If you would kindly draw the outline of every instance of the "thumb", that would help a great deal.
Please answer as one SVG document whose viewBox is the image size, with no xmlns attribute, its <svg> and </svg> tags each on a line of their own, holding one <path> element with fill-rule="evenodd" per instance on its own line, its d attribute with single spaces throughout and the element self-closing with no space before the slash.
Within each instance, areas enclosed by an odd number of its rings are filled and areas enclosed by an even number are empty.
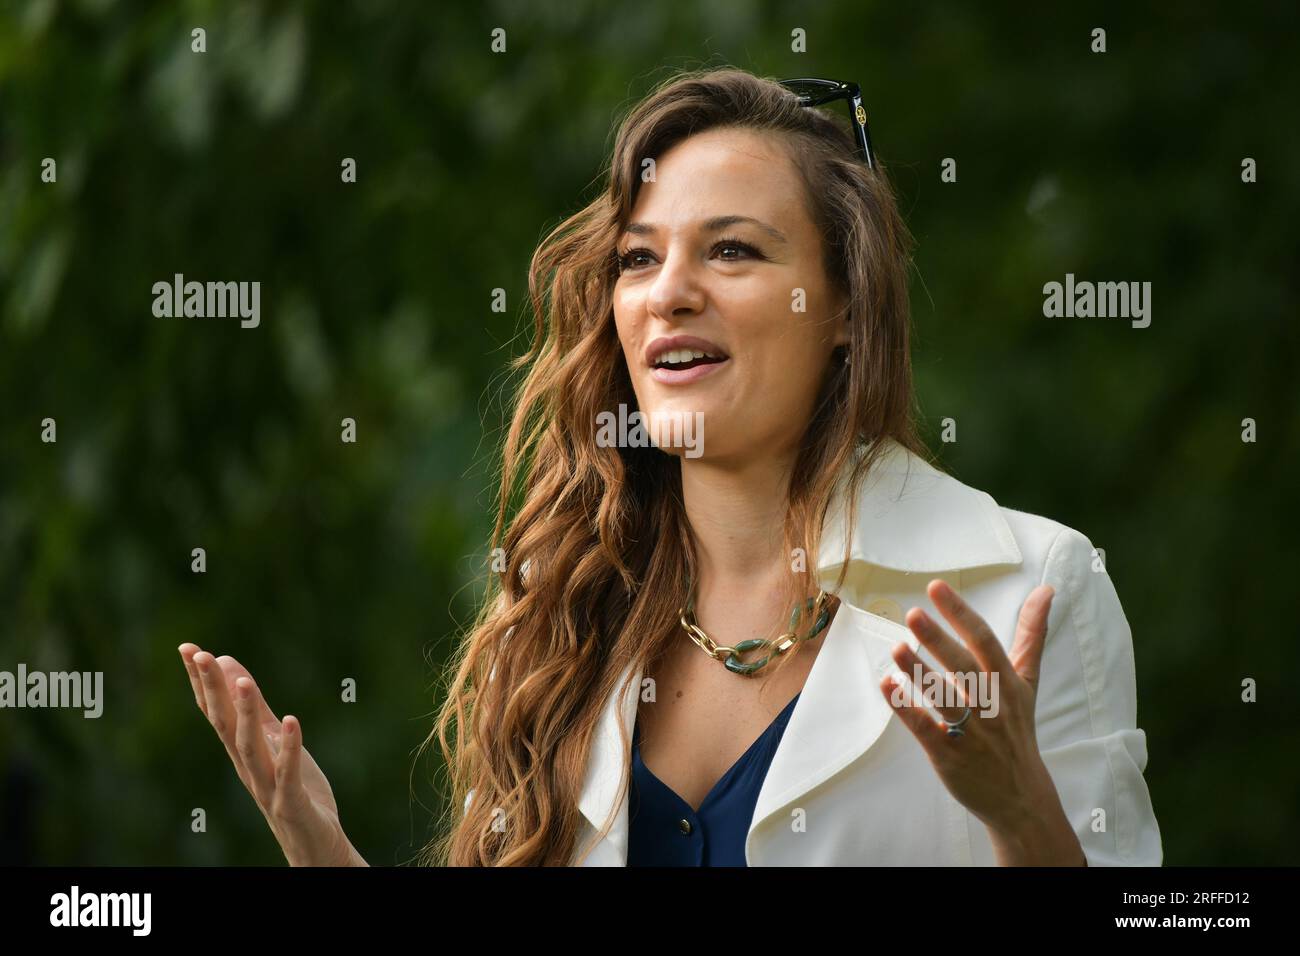
<svg viewBox="0 0 1300 956">
<path fill-rule="evenodd" d="M 1016 633 L 1011 650 L 1010 659 L 1017 673 L 1037 691 L 1041 660 L 1047 632 L 1050 609 L 1055 593 L 1054 588 L 1049 585 L 1040 585 L 1030 592 L 1020 611 Z"/>
</svg>

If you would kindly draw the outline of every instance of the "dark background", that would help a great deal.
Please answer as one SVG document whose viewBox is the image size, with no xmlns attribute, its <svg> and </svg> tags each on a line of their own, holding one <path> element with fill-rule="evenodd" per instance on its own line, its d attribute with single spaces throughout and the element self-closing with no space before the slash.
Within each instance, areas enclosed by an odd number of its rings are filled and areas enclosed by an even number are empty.
<svg viewBox="0 0 1300 956">
<path fill-rule="evenodd" d="M 275 710 L 300 715 L 307 745 L 332 781 L 348 835 L 372 864 L 404 862 L 428 837 L 438 763 L 412 756 L 431 726 L 438 669 L 483 585 L 506 361 L 526 347 L 526 268 L 537 240 L 596 194 L 617 118 L 673 69 L 732 64 L 763 75 L 855 78 L 863 87 L 876 149 L 890 168 L 917 245 L 913 286 L 916 367 L 927 432 L 947 469 L 1008 507 L 1047 515 L 1084 532 L 1103 550 L 1134 635 L 1149 784 L 1169 864 L 1295 864 L 1300 843 L 1296 672 L 1297 302 L 1296 22 L 1293 3 L 1156 13 L 1128 3 L 1093 3 L 1076 12 L 992 4 L 483 2 L 462 13 L 432 3 L 83 3 L 0 3 L 0 669 L 105 671 L 105 714 L 94 721 L 73 710 L 0 711 L 0 855 L 6 862 L 53 864 L 278 864 L 284 859 L 193 698 L 175 647 L 185 640 L 239 658 L 259 680 Z M 189 279 L 262 282 L 261 326 L 244 330 L 236 319 L 154 318 L 151 285 L 180 271 Z M 1044 318 L 1042 285 L 1070 272 L 1079 280 L 1152 282 L 1152 325 L 1135 330 L 1126 319 Z M 942 418 L 957 419 L 957 443 L 937 441 Z M 358 443 L 340 442 L 341 418 L 357 420 Z M 358 183 L 340 182 L 342 158 L 357 159 Z M 190 550 L 207 549 L 207 573 L 190 572 Z M 58 183 L 40 182 L 44 157 L 58 160 Z M 207 29 L 207 53 L 190 52 L 192 28 Z M 1107 53 L 1090 52 L 1092 28 L 1107 29 Z M 958 160 L 958 182 L 939 181 L 944 157 Z M 39 440 L 44 417 L 57 419 L 57 444 Z M 507 53 L 490 52 L 492 28 L 507 30 Z M 194 807 L 208 811 L 207 833 L 189 831 Z M 792 29 L 806 29 L 808 53 L 790 52 Z M 1258 183 L 1241 182 L 1242 158 L 1257 160 Z M 1242 679 L 1258 681 L 1258 703 L 1241 702 Z M 357 703 L 339 700 L 346 677 L 358 681 Z M 491 311 L 492 289 L 506 289 L 507 312 Z M 1240 440 L 1245 417 L 1257 421 L 1257 442 Z"/>
</svg>

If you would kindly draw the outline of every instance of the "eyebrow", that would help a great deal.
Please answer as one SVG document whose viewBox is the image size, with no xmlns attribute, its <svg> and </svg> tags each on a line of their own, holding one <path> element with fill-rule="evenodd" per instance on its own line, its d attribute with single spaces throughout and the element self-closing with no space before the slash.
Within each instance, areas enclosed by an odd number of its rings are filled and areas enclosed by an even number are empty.
<svg viewBox="0 0 1300 956">
<path fill-rule="evenodd" d="M 751 224 L 758 227 L 774 240 L 783 243 L 788 243 L 786 236 L 779 230 L 767 223 L 752 217 L 737 215 L 721 215 L 704 220 L 701 225 L 703 230 L 707 232 L 717 232 L 737 224 L 744 223 Z M 656 232 L 658 228 L 655 224 L 640 222 L 632 222 L 627 225 L 624 232 L 636 235 L 650 235 Z"/>
</svg>

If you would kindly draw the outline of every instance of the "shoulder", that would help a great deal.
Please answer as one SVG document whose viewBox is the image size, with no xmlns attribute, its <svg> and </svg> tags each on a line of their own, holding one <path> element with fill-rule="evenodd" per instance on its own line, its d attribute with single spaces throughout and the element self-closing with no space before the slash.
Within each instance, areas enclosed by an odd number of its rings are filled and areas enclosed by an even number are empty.
<svg viewBox="0 0 1300 956">
<path fill-rule="evenodd" d="M 972 512 L 982 510 L 974 504 L 981 501 L 990 540 L 1008 540 L 1004 558 L 982 570 L 972 568 L 971 583 L 984 582 L 1003 593 L 1013 592 L 1018 617 L 1019 605 L 1033 587 L 1043 584 L 1053 587 L 1054 595 L 1049 621 L 1047 643 L 1062 652 L 1061 644 L 1073 645 L 1075 659 L 1087 672 L 1087 681 L 1094 688 L 1104 684 L 1108 674 L 1132 672 L 1132 635 L 1115 587 L 1107 571 L 1105 547 L 1098 547 L 1086 532 L 1050 517 L 1006 506 L 984 491 L 965 484 L 949 474 L 922 467 L 921 471 L 948 490 L 935 497 L 964 502 L 963 508 Z"/>
<path fill-rule="evenodd" d="M 1104 547 L 1098 547 L 1085 532 L 1051 518 L 998 505 L 998 509 L 1023 557 L 1019 572 L 1025 583 L 1050 585 L 1055 593 L 1049 621 L 1049 634 L 1067 632 L 1078 642 L 1104 641 L 1122 648 L 1130 645 L 1130 634 L 1117 592 L 1108 572 Z"/>
<path fill-rule="evenodd" d="M 1048 517 L 998 505 L 999 512 L 1020 549 L 1027 569 L 1040 569 L 1045 576 L 1050 572 L 1059 576 L 1082 565 L 1092 566 L 1094 558 L 1101 558 L 1101 552 L 1095 548 L 1089 536 L 1080 530 Z"/>
<path fill-rule="evenodd" d="M 1084 734 L 1084 726 L 1098 729 L 1132 724 L 1135 716 L 1135 666 L 1132 632 L 1106 564 L 1106 552 L 1081 531 L 1050 518 L 1006 508 L 1000 509 L 1023 553 L 1025 584 L 1048 584 L 1054 589 L 1046 640 L 1045 663 L 1051 658 L 1053 669 L 1044 666 L 1044 695 L 1065 698 L 1079 692 L 1079 712 L 1088 716 L 1084 725 L 1073 729 L 1074 736 Z"/>
<path fill-rule="evenodd" d="M 1119 613 L 1118 598 L 1107 571 L 1105 549 L 1094 544 L 1091 538 L 1082 531 L 1047 517 L 998 506 L 1024 558 L 1023 571 L 1034 575 L 1039 583 L 1051 585 L 1057 593 L 1056 605 L 1068 601 L 1076 611 L 1089 609 L 1078 606 L 1085 600 L 1090 602 L 1093 618 L 1104 612 Z"/>
</svg>

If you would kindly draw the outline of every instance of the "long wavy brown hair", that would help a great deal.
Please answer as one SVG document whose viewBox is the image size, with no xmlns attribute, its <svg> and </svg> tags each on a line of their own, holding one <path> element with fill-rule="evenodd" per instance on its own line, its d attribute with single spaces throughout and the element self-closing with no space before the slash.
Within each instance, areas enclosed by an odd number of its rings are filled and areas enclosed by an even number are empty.
<svg viewBox="0 0 1300 956">
<path fill-rule="evenodd" d="M 691 134 L 724 126 L 767 132 L 784 146 L 806 189 L 808 206 L 824 240 L 824 263 L 831 281 L 848 296 L 852 363 L 831 361 L 789 483 L 784 537 L 787 554 L 809 556 L 790 578 L 790 605 L 816 592 L 821 530 L 839 477 L 847 475 L 853 509 L 860 480 L 878 456 L 885 435 L 929 459 L 918 433 L 909 351 L 908 275 L 912 245 L 883 164 L 865 166 L 844 118 L 803 106 L 776 81 L 730 67 L 679 72 L 658 84 L 621 122 L 607 169 L 608 190 L 548 233 L 532 257 L 528 282 L 536 333 L 527 353 L 511 361 L 519 380 L 503 451 L 493 549 L 502 548 L 504 573 L 492 574 L 484 602 L 448 667 L 445 701 L 427 741 L 439 740 L 452 786 L 441 836 L 424 848 L 419 862 L 434 865 L 562 865 L 581 861 L 614 822 L 612 816 L 584 847 L 577 847 L 584 819 L 578 808 L 589 753 L 604 706 L 631 663 L 647 667 L 681 633 L 677 615 L 696 572 L 696 549 L 682 501 L 680 459 L 655 448 L 600 447 L 595 440 L 597 413 L 637 404 L 614 322 L 615 245 L 637 200 L 643 158 L 657 158 Z M 624 733 L 625 767 L 631 767 L 631 737 Z"/>
</svg>

